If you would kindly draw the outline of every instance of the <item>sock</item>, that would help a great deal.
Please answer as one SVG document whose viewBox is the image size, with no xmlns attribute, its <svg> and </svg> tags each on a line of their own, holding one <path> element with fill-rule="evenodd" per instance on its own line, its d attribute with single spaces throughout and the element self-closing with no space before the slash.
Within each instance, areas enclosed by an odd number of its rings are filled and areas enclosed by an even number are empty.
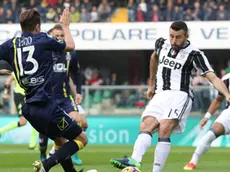
<svg viewBox="0 0 230 172">
<path fill-rule="evenodd" d="M 202 138 L 195 151 L 190 162 L 196 165 L 197 165 L 198 162 L 202 155 L 207 152 L 210 147 L 211 144 L 213 140 L 215 140 L 217 138 L 215 134 L 214 135 L 213 131 L 208 131 L 203 138 Z"/>
<path fill-rule="evenodd" d="M 72 155 L 78 151 L 79 149 L 79 148 L 78 144 L 74 141 L 70 141 L 66 143 L 50 157 L 47 159 L 43 161 L 43 165 L 46 171 L 49 171 L 50 169 L 51 168 L 59 163 L 63 163 L 64 160 L 70 159 L 71 155 Z"/>
<path fill-rule="evenodd" d="M 0 129 L 0 134 L 1 134 L 7 131 L 11 130 L 20 126 L 19 123 L 20 122 L 13 122 L 1 128 Z"/>
<path fill-rule="evenodd" d="M 156 172 L 162 172 L 162 170 L 164 166 L 167 159 L 168 155 L 170 151 L 171 144 L 170 142 L 170 138 L 159 138 L 158 141 L 157 145 L 155 149 L 154 160 L 153 170 L 151 171 Z"/>
<path fill-rule="evenodd" d="M 29 148 L 33 148 L 36 147 L 37 137 L 38 137 L 38 133 L 32 126 L 31 136 L 29 146 Z"/>
<path fill-rule="evenodd" d="M 46 157 L 46 154 L 48 142 L 48 137 L 46 135 L 39 133 L 39 139 L 40 153 L 41 158 L 42 157 Z"/>
<path fill-rule="evenodd" d="M 131 158 L 135 159 L 137 162 L 141 162 L 143 157 L 143 156 L 149 147 L 150 147 L 152 139 L 152 134 L 149 132 L 145 131 L 141 131 L 139 134 L 134 146 L 133 152 Z"/>
</svg>

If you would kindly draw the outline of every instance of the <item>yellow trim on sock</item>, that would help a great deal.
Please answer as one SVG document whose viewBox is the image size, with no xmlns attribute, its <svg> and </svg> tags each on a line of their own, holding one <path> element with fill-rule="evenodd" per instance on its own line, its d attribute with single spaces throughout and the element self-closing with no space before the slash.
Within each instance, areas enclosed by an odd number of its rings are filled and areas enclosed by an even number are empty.
<svg viewBox="0 0 230 172">
<path fill-rule="evenodd" d="M 81 141 L 77 140 L 72 140 L 78 145 L 79 149 L 80 150 L 84 148 L 84 145 Z"/>
<path fill-rule="evenodd" d="M 56 145 L 54 141 L 54 148 L 56 151 L 60 149 L 60 146 Z"/>
</svg>

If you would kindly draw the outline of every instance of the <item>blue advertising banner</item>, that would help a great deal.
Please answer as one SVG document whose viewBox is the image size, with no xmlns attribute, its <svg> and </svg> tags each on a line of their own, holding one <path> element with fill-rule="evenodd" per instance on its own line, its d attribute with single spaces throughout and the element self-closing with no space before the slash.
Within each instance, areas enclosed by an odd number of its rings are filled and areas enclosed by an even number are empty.
<svg viewBox="0 0 230 172">
<path fill-rule="evenodd" d="M 88 119 L 89 127 L 87 131 L 88 138 L 89 140 L 89 144 L 94 144 L 96 145 L 100 144 L 127 145 L 132 145 L 135 141 L 139 132 L 140 117 L 136 116 L 93 116 L 89 116 Z M 203 130 L 200 130 L 199 126 L 200 118 L 191 117 L 187 121 L 186 131 L 182 134 L 176 134 L 172 135 L 171 139 L 172 145 L 181 146 L 196 146 L 199 141 L 204 134 L 209 130 L 211 126 L 214 121 L 213 119 L 208 122 Z M 29 123 L 25 127 L 17 128 L 13 130 L 3 133 L 0 138 L 0 144 L 28 144 L 30 137 L 31 131 L 31 127 Z M 230 146 L 230 135 L 220 137 L 212 143 L 212 146 L 223 147 Z M 17 117 L 5 116 L 0 116 L 0 122 L 1 120 L 0 127 L 1 127 L 11 122 L 19 120 Z M 157 138 L 158 138 L 157 134 L 153 134 L 153 138 L 152 143 L 154 146 L 157 142 Z"/>
</svg>

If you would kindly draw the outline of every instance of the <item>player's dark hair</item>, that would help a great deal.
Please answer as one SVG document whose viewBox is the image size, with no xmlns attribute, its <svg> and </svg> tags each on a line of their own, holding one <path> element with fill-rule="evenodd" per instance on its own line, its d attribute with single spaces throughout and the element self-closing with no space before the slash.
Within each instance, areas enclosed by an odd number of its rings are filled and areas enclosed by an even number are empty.
<svg viewBox="0 0 230 172">
<path fill-rule="evenodd" d="M 30 32 L 34 31 L 35 27 L 37 24 L 41 25 L 41 18 L 39 12 L 33 9 L 28 9 L 30 10 L 27 10 L 20 14 L 19 19 L 19 23 L 20 21 L 21 28 L 23 32 Z"/>
<path fill-rule="evenodd" d="M 170 27 L 172 29 L 176 31 L 182 30 L 186 33 L 188 33 L 188 29 L 187 24 L 183 21 L 176 21 L 172 23 Z"/>
</svg>

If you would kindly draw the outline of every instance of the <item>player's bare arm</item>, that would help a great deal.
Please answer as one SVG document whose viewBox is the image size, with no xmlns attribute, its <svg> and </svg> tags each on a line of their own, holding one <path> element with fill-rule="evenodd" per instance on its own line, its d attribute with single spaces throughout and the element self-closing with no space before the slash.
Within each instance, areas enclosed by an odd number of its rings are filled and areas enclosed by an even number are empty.
<svg viewBox="0 0 230 172">
<path fill-rule="evenodd" d="M 150 60 L 150 65 L 149 69 L 150 73 L 149 84 L 147 92 L 147 99 L 151 99 L 153 97 L 155 88 L 154 89 L 155 85 L 155 78 L 157 69 L 158 61 L 158 57 L 156 53 L 155 52 L 151 55 Z"/>
<path fill-rule="evenodd" d="M 74 93 L 75 103 L 77 104 L 81 104 L 82 100 L 82 95 L 78 93 L 77 92 L 75 87 L 76 87 L 74 84 L 74 83 L 71 77 L 70 76 L 69 83 L 70 89 L 72 93 L 73 95 Z"/>
<path fill-rule="evenodd" d="M 224 99 L 224 96 L 220 95 L 218 95 L 215 100 L 213 100 L 209 107 L 207 112 L 204 117 L 201 121 L 200 124 L 200 128 L 203 129 L 203 128 L 206 124 L 210 118 L 220 106 Z"/>
<path fill-rule="evenodd" d="M 11 84 L 14 79 L 14 76 L 13 78 L 12 73 L 7 79 L 5 83 L 5 85 L 3 97 L 5 99 L 9 99 L 10 93 L 10 88 Z"/>
<path fill-rule="evenodd" d="M 65 8 L 63 12 L 60 19 L 60 23 L 63 29 L 65 37 L 66 45 L 66 46 L 65 50 L 68 51 L 73 51 L 75 48 L 75 44 L 71 35 L 70 28 L 69 30 L 70 20 L 70 13 L 68 8 Z"/>
<path fill-rule="evenodd" d="M 206 73 L 205 77 L 213 84 L 215 88 L 225 96 L 227 101 L 230 102 L 230 95 L 228 90 L 226 86 L 222 80 L 217 77 L 215 73 L 211 72 L 207 72 L 209 73 Z"/>
</svg>

